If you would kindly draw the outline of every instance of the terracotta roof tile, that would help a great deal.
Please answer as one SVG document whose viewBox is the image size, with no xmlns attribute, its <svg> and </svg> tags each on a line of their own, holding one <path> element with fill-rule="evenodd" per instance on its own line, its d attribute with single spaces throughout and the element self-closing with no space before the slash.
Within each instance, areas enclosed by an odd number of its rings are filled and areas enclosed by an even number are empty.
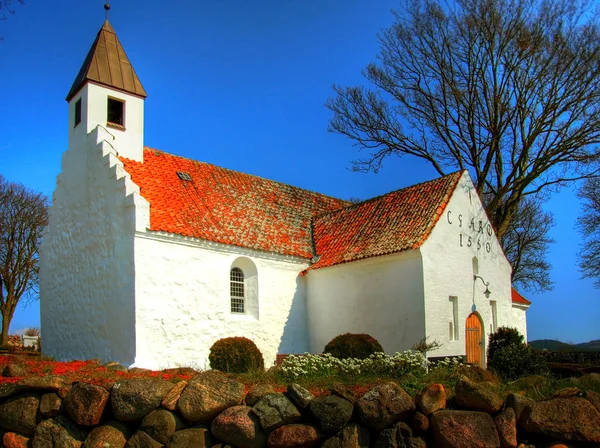
<svg viewBox="0 0 600 448">
<path fill-rule="evenodd" d="M 318 215 L 313 221 L 313 235 L 316 255 L 321 258 L 309 269 L 315 269 L 371 257 L 384 255 L 419 248 L 427 238 L 443 212 L 463 172 L 457 172 L 444 177 L 412 186 L 338 210 Z"/>
<path fill-rule="evenodd" d="M 512 289 L 512 302 L 515 303 L 527 305 L 531 305 L 531 302 L 523 297 L 522 295 L 513 288 Z"/>
<path fill-rule="evenodd" d="M 277 182 L 177 156 L 145 147 L 143 163 L 127 159 L 122 159 L 125 169 L 140 188 L 141 194 L 150 204 L 150 230 L 167 232 L 227 244 L 306 258 L 313 257 L 309 222 L 314 215 L 346 206 L 348 202 Z M 181 180 L 177 172 L 187 173 L 193 181 Z"/>
</svg>

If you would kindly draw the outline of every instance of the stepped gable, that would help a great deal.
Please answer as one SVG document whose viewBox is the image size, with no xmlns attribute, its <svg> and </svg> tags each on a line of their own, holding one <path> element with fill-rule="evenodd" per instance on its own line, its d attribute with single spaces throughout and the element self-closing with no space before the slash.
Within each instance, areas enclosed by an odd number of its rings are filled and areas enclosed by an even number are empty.
<svg viewBox="0 0 600 448">
<path fill-rule="evenodd" d="M 150 204 L 150 230 L 166 232 L 215 242 L 310 259 L 313 255 L 310 232 L 310 221 L 314 215 L 347 206 L 348 202 L 274 181 L 196 161 L 145 147 L 143 162 L 120 158 L 133 181 L 140 187 L 140 193 Z M 181 179 L 177 172 L 189 175 L 191 181 Z"/>
<path fill-rule="evenodd" d="M 106 20 L 97 35 L 67 96 L 65 101 L 70 101 L 77 93 L 87 80 L 145 98 L 147 95 L 124 50 L 110 23 Z"/>
<path fill-rule="evenodd" d="M 523 297 L 522 295 L 513 288 L 512 289 L 512 303 L 515 303 L 525 305 L 531 305 L 531 302 Z"/>
<path fill-rule="evenodd" d="M 449 175 L 392 192 L 340 210 L 322 214 L 313 219 L 313 236 L 316 255 L 321 258 L 309 268 L 316 269 L 357 260 L 419 248 L 427 238 L 442 214 L 463 173 L 459 171 Z"/>
</svg>

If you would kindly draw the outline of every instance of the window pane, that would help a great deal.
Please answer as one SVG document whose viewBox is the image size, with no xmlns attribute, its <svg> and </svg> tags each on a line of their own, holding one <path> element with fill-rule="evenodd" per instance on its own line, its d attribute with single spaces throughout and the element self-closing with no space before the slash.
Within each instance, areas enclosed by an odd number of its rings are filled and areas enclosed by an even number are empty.
<svg viewBox="0 0 600 448">
<path fill-rule="evenodd" d="M 238 268 L 233 268 L 230 272 L 230 287 L 231 309 L 231 313 L 245 313 L 244 304 L 244 275 L 242 270 Z"/>
<path fill-rule="evenodd" d="M 107 122 L 114 124 L 123 125 L 123 102 L 109 98 L 108 97 L 107 112 Z"/>
</svg>

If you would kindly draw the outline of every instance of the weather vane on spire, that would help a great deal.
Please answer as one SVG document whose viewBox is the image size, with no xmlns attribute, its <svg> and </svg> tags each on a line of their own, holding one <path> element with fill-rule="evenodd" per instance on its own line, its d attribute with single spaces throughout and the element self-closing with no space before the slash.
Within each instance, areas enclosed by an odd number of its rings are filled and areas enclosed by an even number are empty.
<svg viewBox="0 0 600 448">
<path fill-rule="evenodd" d="M 104 8 L 106 11 L 106 20 L 108 20 L 108 15 L 110 8 L 110 3 L 109 5 L 108 0 L 106 0 L 106 2 L 104 6 Z"/>
</svg>

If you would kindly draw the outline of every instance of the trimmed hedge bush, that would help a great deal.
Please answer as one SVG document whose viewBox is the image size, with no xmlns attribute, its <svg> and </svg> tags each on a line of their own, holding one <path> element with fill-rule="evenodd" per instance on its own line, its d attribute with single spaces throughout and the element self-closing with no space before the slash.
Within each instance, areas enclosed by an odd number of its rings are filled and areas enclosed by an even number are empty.
<svg viewBox="0 0 600 448">
<path fill-rule="evenodd" d="M 242 337 L 232 337 L 218 340 L 213 345 L 210 350 L 209 358 L 210 366 L 213 369 L 231 373 L 247 373 L 255 370 L 264 369 L 264 360 L 262 354 L 252 340 Z"/>
<path fill-rule="evenodd" d="M 541 375 L 548 374 L 549 370 L 546 362 L 543 356 L 531 347 L 524 343 L 524 338 L 515 328 L 500 327 L 496 332 L 490 335 L 488 346 L 488 367 L 494 371 L 505 381 L 511 381 L 529 375 Z"/>
<path fill-rule="evenodd" d="M 372 354 L 384 351 L 380 343 L 374 338 L 367 334 L 355 334 L 347 333 L 338 336 L 333 339 L 325 346 L 324 353 L 328 353 L 339 359 L 355 358 L 360 359 L 366 359 Z"/>
</svg>

